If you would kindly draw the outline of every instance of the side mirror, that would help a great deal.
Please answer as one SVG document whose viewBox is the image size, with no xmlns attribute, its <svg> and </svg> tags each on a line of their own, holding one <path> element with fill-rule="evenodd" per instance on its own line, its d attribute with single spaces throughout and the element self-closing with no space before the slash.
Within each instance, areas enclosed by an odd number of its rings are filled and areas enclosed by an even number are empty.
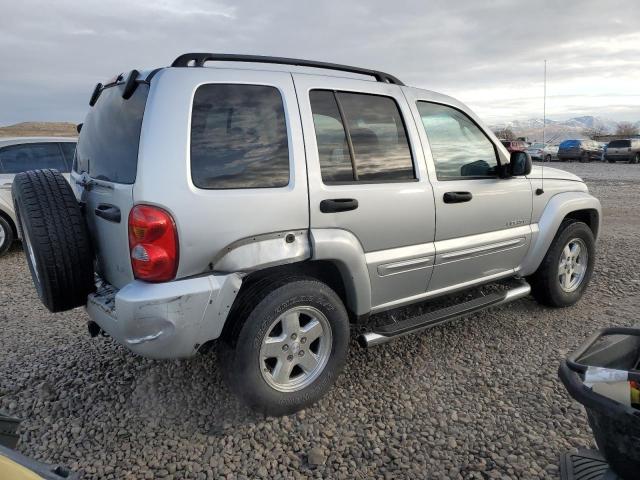
<svg viewBox="0 0 640 480">
<path fill-rule="evenodd" d="M 532 160 L 529 154 L 525 152 L 521 151 L 515 151 L 511 153 L 509 165 L 508 163 L 506 171 L 507 169 L 508 176 L 522 176 L 530 174 L 532 170 Z"/>
</svg>

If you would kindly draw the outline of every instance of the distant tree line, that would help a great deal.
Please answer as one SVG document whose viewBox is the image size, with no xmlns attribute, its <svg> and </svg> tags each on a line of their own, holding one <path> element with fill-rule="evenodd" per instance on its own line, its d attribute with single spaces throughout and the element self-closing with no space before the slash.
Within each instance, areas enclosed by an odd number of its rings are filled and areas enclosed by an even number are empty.
<svg viewBox="0 0 640 480">
<path fill-rule="evenodd" d="M 614 135 L 621 137 L 629 137 L 637 135 L 640 133 L 640 129 L 637 126 L 630 122 L 620 122 L 617 123 Z M 598 125 L 598 124 L 593 127 L 583 130 L 583 134 L 590 139 L 594 140 L 606 135 L 610 133 L 604 125 Z"/>
</svg>

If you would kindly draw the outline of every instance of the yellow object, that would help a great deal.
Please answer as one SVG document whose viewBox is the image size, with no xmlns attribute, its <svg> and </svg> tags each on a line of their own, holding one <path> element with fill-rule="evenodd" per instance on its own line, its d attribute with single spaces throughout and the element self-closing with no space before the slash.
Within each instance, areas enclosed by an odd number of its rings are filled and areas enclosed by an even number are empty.
<svg viewBox="0 0 640 480">
<path fill-rule="evenodd" d="M 42 477 L 34 473 L 30 470 L 5 456 L 0 454 L 0 480 L 42 480 Z"/>
</svg>

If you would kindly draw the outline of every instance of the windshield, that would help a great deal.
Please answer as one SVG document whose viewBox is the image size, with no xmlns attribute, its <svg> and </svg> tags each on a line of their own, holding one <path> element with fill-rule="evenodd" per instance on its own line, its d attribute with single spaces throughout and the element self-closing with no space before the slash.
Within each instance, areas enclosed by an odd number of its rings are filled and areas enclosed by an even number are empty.
<svg viewBox="0 0 640 480">
<path fill-rule="evenodd" d="M 87 172 L 92 178 L 109 181 L 116 183 L 131 184 L 135 182 L 137 167 L 139 140 L 145 106 L 149 88 L 147 84 L 139 84 L 133 95 L 128 100 L 122 99 L 123 84 L 107 88 L 101 93 L 95 105 L 89 111 L 83 124 L 77 147 L 77 159 L 73 169 L 79 173 Z"/>
</svg>

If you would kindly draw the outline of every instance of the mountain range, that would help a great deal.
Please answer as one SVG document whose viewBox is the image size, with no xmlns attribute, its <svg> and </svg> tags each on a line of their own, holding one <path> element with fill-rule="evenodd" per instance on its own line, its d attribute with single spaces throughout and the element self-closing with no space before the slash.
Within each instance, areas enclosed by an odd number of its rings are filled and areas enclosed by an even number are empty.
<svg viewBox="0 0 640 480">
<path fill-rule="evenodd" d="M 542 119 L 538 118 L 523 120 L 517 120 L 491 125 L 490 128 L 495 131 L 507 128 L 511 130 L 517 137 L 525 137 L 530 141 L 542 141 L 542 124 L 546 125 L 545 132 L 545 138 L 547 142 L 553 143 L 557 143 L 567 139 L 579 139 L 588 138 L 585 134 L 585 130 L 597 128 L 602 130 L 603 134 L 614 133 L 618 123 L 612 120 L 594 116 L 581 116 L 572 118 L 563 121 L 546 119 L 546 123 Z M 640 121 L 635 123 L 636 127 L 640 128 Z"/>
</svg>

